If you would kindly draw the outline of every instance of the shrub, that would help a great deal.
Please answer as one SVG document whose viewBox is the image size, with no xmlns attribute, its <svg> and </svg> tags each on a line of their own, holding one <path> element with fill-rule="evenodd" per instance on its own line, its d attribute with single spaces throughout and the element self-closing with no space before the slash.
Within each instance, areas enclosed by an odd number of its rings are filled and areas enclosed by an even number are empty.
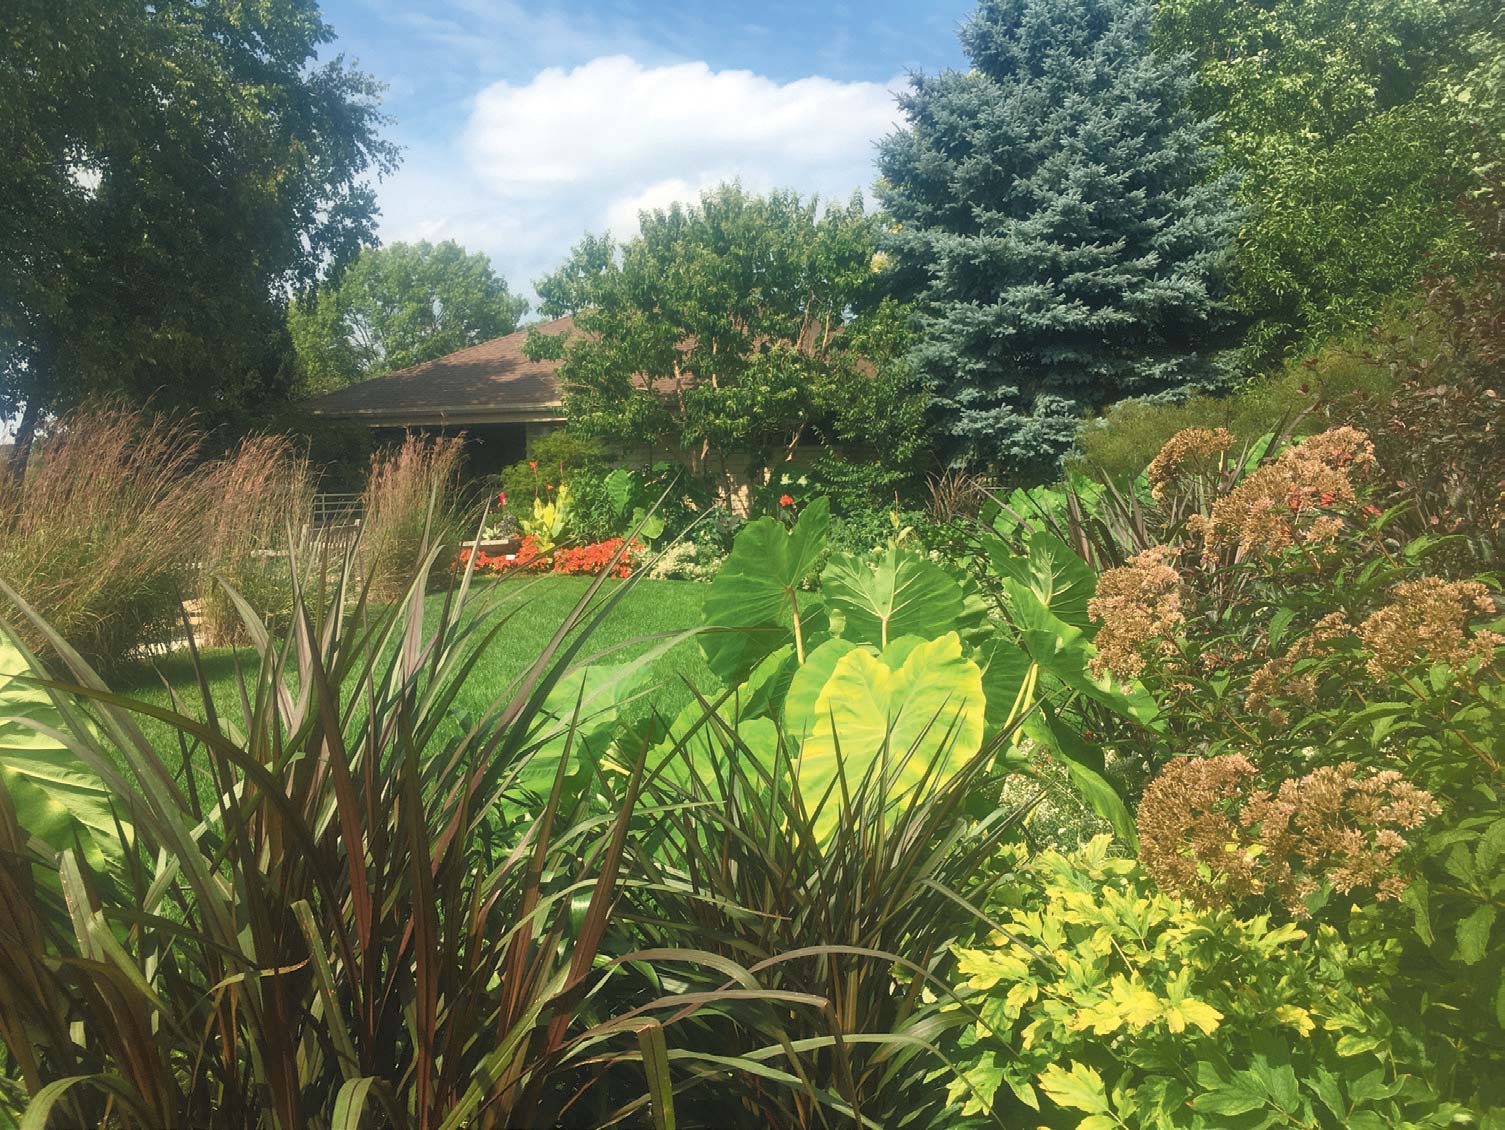
<svg viewBox="0 0 1505 1130">
<path fill-rule="evenodd" d="M 100 405 L 81 409 L 57 420 L 38 444 L 22 482 L 0 474 L 0 576 L 43 613 L 61 637 L 96 664 L 112 668 L 146 645 L 168 641 L 178 630 L 180 599 L 191 588 L 191 568 L 202 552 L 203 520 L 214 502 L 204 477 L 193 475 L 201 437 L 188 423 L 171 421 L 120 406 Z M 33 646 L 48 649 L 49 641 L 29 630 L 26 636 Z"/>
<path fill-rule="evenodd" d="M 1173 436 L 1190 428 L 1227 429 L 1235 441 L 1235 450 L 1248 447 L 1263 435 L 1299 426 L 1304 430 L 1320 430 L 1329 416 L 1348 412 L 1333 406 L 1385 399 L 1396 384 L 1388 365 L 1374 361 L 1362 350 L 1362 342 L 1351 339 L 1331 344 L 1306 360 L 1292 364 L 1272 378 L 1254 380 L 1228 396 L 1196 395 L 1172 404 L 1127 400 L 1083 423 L 1077 433 L 1076 452 L 1068 462 L 1074 469 L 1110 479 L 1140 474 Z M 1405 315 L 1397 313 L 1394 320 L 1403 323 Z"/>
<path fill-rule="evenodd" d="M 427 545 L 454 545 L 463 531 L 456 495 L 463 452 L 463 441 L 456 437 L 431 437 L 409 434 L 400 446 L 373 454 L 362 501 L 364 515 L 360 541 L 364 574 L 376 599 L 389 600 L 401 595 L 405 582 L 416 573 Z"/>
<path fill-rule="evenodd" d="M 1463 1111 L 1440 1098 L 1421 1063 L 1409 1062 L 1408 1035 L 1375 1004 L 1375 996 L 1398 966 L 1394 949 L 1382 942 L 1350 947 L 1330 928 L 1274 924 L 1268 916 L 1241 918 L 1225 910 L 1204 910 L 1155 890 L 1134 860 L 1111 857 L 1105 835 L 1077 852 L 1014 861 L 1017 873 L 999 892 L 1017 901 L 1000 909 L 999 928 L 982 944 L 957 947 L 966 995 L 947 1009 L 971 1008 L 978 1017 L 956 1051 L 965 1066 L 949 1084 L 954 1117 L 945 1124 L 1155 1128 L 1287 1125 L 1445 1127 Z"/>
<path fill-rule="evenodd" d="M 202 551 L 199 594 L 204 640 L 211 644 L 245 643 L 243 621 L 223 585 L 228 584 L 266 622 L 275 626 L 285 622 L 293 606 L 292 564 L 287 547 L 298 545 L 311 512 L 313 489 L 307 461 L 285 437 L 255 437 L 248 439 L 224 462 L 207 470 L 207 489 L 213 493 L 213 503 L 205 516 L 206 528 Z"/>
</svg>

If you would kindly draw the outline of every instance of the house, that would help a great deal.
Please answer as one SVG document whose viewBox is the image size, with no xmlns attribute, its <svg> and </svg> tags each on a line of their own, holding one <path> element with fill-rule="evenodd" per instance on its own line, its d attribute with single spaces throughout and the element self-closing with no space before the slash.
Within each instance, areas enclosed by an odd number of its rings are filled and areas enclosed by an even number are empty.
<svg viewBox="0 0 1505 1130">
<path fill-rule="evenodd" d="M 465 435 L 472 472 L 485 475 L 526 457 L 529 440 L 564 423 L 562 391 L 557 376 L 557 360 L 531 361 L 522 350 L 530 328 L 550 335 L 569 330 L 573 320 L 567 317 L 520 330 L 414 366 L 365 380 L 311 400 L 309 409 L 318 416 L 367 425 L 383 439 L 416 430 Z"/>
<path fill-rule="evenodd" d="M 398 440 L 409 430 L 464 436 L 470 474 L 477 476 L 491 475 L 526 457 L 530 441 L 565 423 L 562 389 L 558 375 L 559 361 L 528 359 L 523 348 L 530 330 L 553 336 L 572 329 L 573 318 L 565 317 L 531 326 L 412 367 L 375 377 L 313 399 L 309 408 L 317 416 L 367 425 L 379 441 Z M 707 480 L 718 496 L 736 511 L 745 511 L 753 487 L 766 480 L 764 466 L 747 455 L 723 452 L 715 467 L 707 468 Z M 666 458 L 684 462 L 682 451 L 644 448 L 614 453 L 625 464 L 638 464 Z M 789 466 L 809 467 L 825 449 L 808 443 L 790 456 Z M 654 380 L 653 389 L 668 396 L 692 377 L 687 374 L 673 380 Z M 867 450 L 850 449 L 849 454 L 867 455 Z"/>
</svg>

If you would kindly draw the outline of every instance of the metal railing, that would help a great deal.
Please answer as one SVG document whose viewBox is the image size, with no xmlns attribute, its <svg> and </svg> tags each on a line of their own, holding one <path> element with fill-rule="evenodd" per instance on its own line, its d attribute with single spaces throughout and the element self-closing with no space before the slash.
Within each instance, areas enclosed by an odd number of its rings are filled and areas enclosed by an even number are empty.
<svg viewBox="0 0 1505 1130">
<path fill-rule="evenodd" d="M 358 525 L 363 517 L 362 493 L 358 492 L 325 492 L 314 495 L 310 521 L 313 528 L 318 529 L 334 526 L 345 526 Z"/>
</svg>

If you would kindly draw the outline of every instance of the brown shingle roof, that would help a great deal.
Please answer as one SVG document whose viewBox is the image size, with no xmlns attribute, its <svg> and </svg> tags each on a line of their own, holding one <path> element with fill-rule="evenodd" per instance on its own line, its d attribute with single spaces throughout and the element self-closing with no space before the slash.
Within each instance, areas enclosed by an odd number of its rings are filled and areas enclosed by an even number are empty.
<svg viewBox="0 0 1505 1130">
<path fill-rule="evenodd" d="M 561 392 L 556 373 L 558 362 L 551 360 L 533 361 L 526 357 L 522 348 L 530 328 L 551 335 L 571 329 L 573 319 L 566 317 L 529 327 L 418 365 L 369 379 L 311 400 L 310 408 L 319 415 L 377 423 L 409 424 L 557 420 L 563 418 Z"/>
</svg>

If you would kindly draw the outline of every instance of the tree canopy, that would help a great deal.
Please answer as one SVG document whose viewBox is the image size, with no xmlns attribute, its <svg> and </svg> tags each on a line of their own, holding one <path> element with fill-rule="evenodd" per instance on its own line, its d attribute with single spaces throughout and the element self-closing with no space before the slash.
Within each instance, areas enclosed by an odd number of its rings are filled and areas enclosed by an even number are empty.
<svg viewBox="0 0 1505 1130">
<path fill-rule="evenodd" d="M 1238 237 L 1233 282 L 1235 303 L 1253 320 L 1246 353 L 1251 364 L 1274 359 L 1284 350 L 1367 324 L 1387 297 L 1412 287 L 1424 271 L 1457 269 L 1472 257 L 1476 242 L 1456 202 L 1476 187 L 1488 132 L 1480 115 L 1499 121 L 1498 90 L 1488 82 L 1488 63 L 1499 56 L 1497 6 L 1472 0 L 1270 0 L 1255 5 L 1237 0 L 1163 0 L 1156 16 L 1156 46 L 1165 57 L 1192 56 L 1200 77 L 1192 98 L 1200 111 L 1213 119 L 1225 167 L 1241 169 L 1246 218 Z"/>
<path fill-rule="evenodd" d="M 699 204 L 642 213 L 640 234 L 620 245 L 609 237 L 587 237 L 559 270 L 536 284 L 546 316 L 574 315 L 575 332 L 562 337 L 534 334 L 529 347 L 534 356 L 559 356 L 571 428 L 626 444 L 668 443 L 680 448 L 696 471 L 733 449 L 776 462 L 812 436 L 864 433 L 881 424 L 861 410 L 875 379 L 886 389 L 884 410 L 897 416 L 905 378 L 894 348 L 908 313 L 892 303 L 878 303 L 877 220 L 865 213 L 860 197 L 826 207 L 788 191 L 755 196 L 732 184 L 704 193 Z"/>
<path fill-rule="evenodd" d="M 413 365 L 514 331 L 528 304 L 525 298 L 509 293 L 506 281 L 495 274 L 485 253 L 468 253 L 452 240 L 434 244 L 424 241 L 364 249 L 334 285 L 322 287 L 311 302 L 290 310 L 289 325 L 310 392 L 328 391 L 368 377 Z"/>
<path fill-rule="evenodd" d="M 306 287 L 374 238 L 375 201 L 367 176 L 393 168 L 397 150 L 380 137 L 379 86 L 338 57 L 320 62 L 319 50 L 334 37 L 312 0 L 262 5 L 224 0 L 21 0 L 6 18 L 0 57 L 0 201 L 0 412 L 22 411 L 23 442 L 40 417 L 96 393 L 119 394 L 165 407 L 190 406 L 210 424 L 239 417 L 284 395 L 292 376 L 284 310 L 288 295 Z"/>
<path fill-rule="evenodd" d="M 949 441 L 952 460 L 1031 476 L 1048 475 L 1071 444 L 1081 415 L 1119 398 L 1174 395 L 1212 379 L 1207 350 L 1227 321 L 1221 278 L 1236 219 L 1230 179 L 1213 176 L 1207 126 L 1188 105 L 1194 77 L 1186 61 L 1159 58 L 1149 51 L 1152 7 L 1146 0 L 985 0 L 961 33 L 972 71 L 915 76 L 900 102 L 910 126 L 881 143 L 879 194 L 896 223 L 889 239 L 901 275 L 917 292 L 925 320 L 916 360 L 932 391 L 935 423 Z"/>
</svg>

